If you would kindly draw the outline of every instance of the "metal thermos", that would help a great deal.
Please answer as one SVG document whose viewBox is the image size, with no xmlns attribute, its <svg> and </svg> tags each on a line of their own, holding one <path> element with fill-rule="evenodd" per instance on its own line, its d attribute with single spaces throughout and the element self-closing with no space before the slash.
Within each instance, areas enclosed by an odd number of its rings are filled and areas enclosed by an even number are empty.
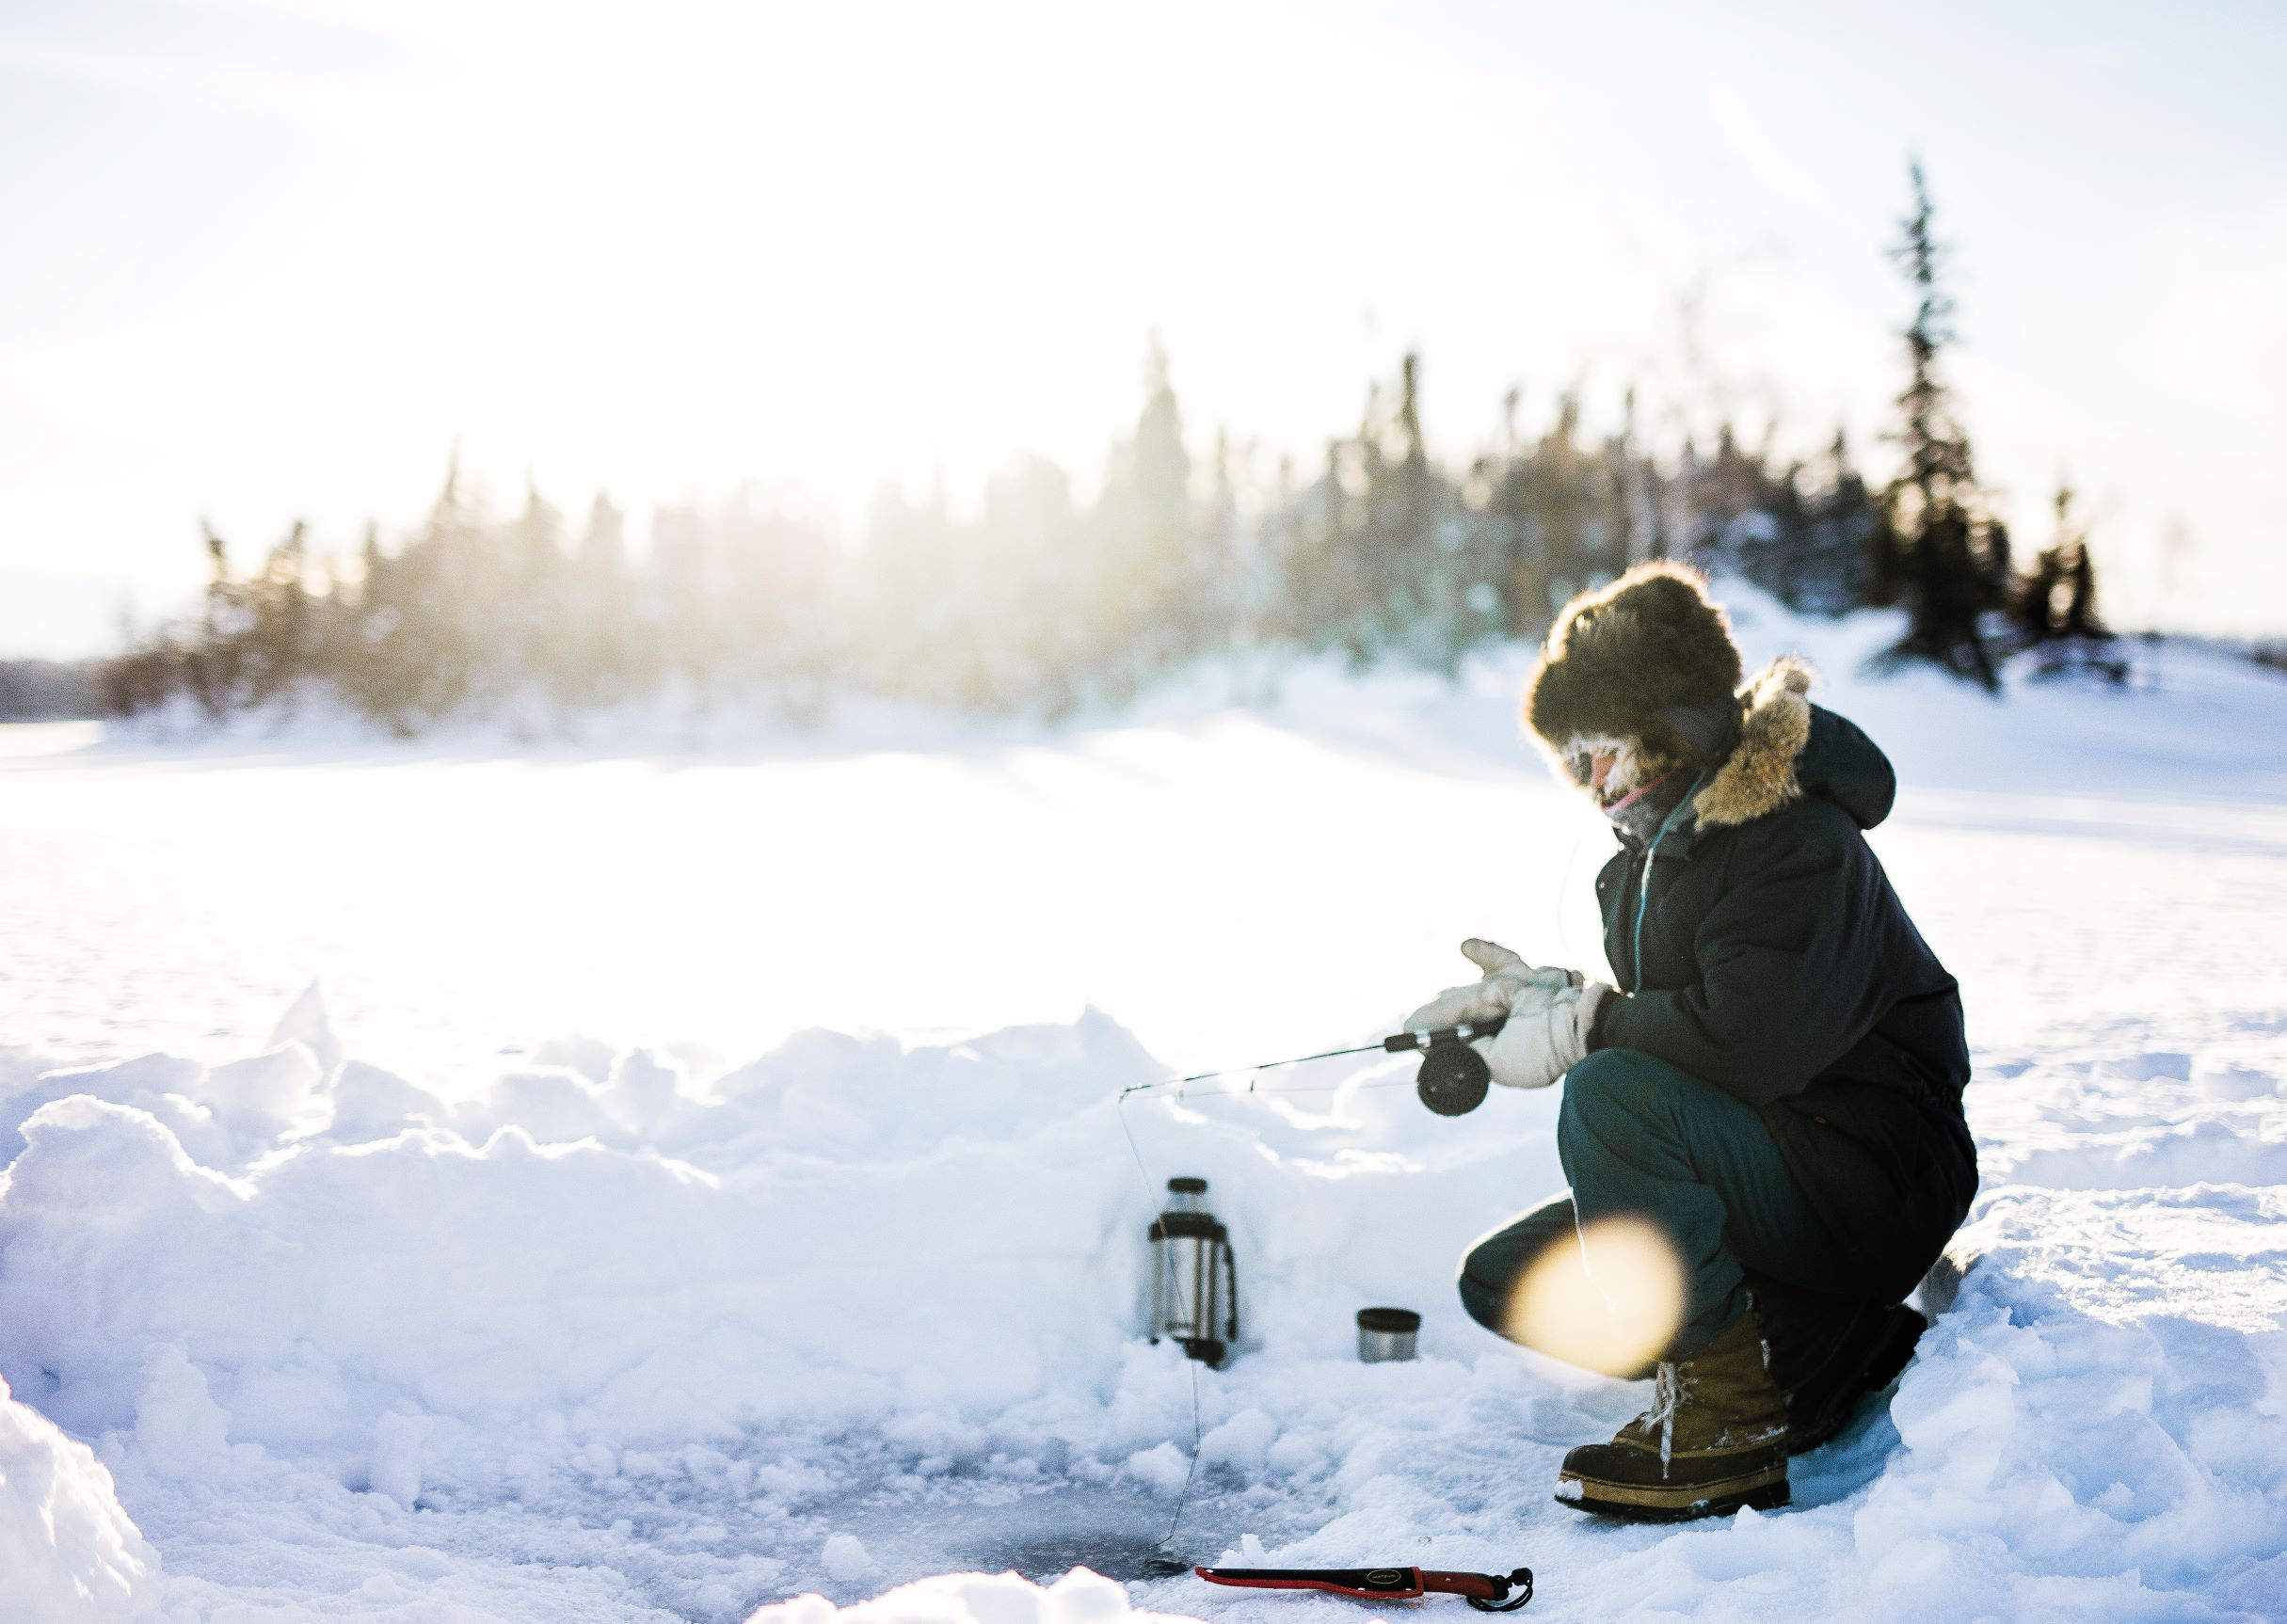
<svg viewBox="0 0 2287 1624">
<path fill-rule="evenodd" d="M 1390 1307 L 1370 1307 L 1359 1310 L 1356 1316 L 1361 1361 L 1369 1362 L 1410 1361 L 1415 1357 L 1420 1314 L 1415 1311 Z"/>
<path fill-rule="evenodd" d="M 1212 1366 L 1220 1365 L 1239 1335 L 1235 1261 L 1226 1228 L 1205 1209 L 1206 1179 L 1177 1176 L 1168 1181 L 1168 1204 L 1147 1229 L 1153 1255 L 1152 1343 L 1166 1339 L 1179 1342 L 1191 1358 Z"/>
</svg>

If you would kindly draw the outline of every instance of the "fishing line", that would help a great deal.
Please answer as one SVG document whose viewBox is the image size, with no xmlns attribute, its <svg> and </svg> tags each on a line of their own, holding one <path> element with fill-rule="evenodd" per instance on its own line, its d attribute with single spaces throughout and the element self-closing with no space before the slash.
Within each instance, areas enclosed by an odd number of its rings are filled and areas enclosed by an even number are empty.
<svg viewBox="0 0 2287 1624">
<path fill-rule="evenodd" d="M 1386 1050 L 1388 1045 L 1383 1042 L 1378 1042 L 1334 1049 L 1264 1063 L 1250 1068 L 1225 1068 L 1182 1076 L 1159 1079 L 1132 1085 L 1122 1091 L 1122 1100 L 1129 1094 L 1186 1085 L 1245 1073 L 1257 1073 L 1322 1059 Z M 1247 1092 L 1255 1091 L 1251 1083 Z"/>
<path fill-rule="evenodd" d="M 1473 1038 L 1494 1036 L 1505 1022 L 1504 1018 L 1402 1033 L 1373 1043 L 1337 1048 L 1242 1069 L 1249 1079 L 1245 1090 L 1216 1089 L 1204 1091 L 1198 1098 L 1238 1100 L 1258 1095 L 1265 1097 L 1337 1092 L 1343 1090 L 1415 1086 L 1431 1109 L 1450 1116 L 1473 1108 L 1484 1096 L 1484 1062 L 1461 1044 Z M 1425 1054 L 1420 1078 L 1349 1079 L 1342 1084 L 1261 1090 L 1257 1084 L 1261 1072 L 1324 1059 L 1372 1053 L 1397 1054 L 1408 1051 Z M 1187 1086 L 1242 1075 L 1239 1067 L 1130 1085 L 1115 1098 L 1115 1114 L 1134 1163 L 1147 1209 L 1159 1198 L 1126 1109 L 1133 1095 L 1173 1088 L 1179 1102 L 1189 1100 Z M 1191 1370 L 1193 1437 L 1185 1480 L 1175 1501 L 1168 1529 L 1156 1547 L 1164 1552 L 1174 1542 L 1196 1478 L 1204 1437 L 1197 1357 L 1192 1358 Z M 1452 1066 L 1433 1088 L 1431 1076 L 1432 1062 L 1450 1050 L 1474 1062 L 1479 1075 L 1457 1101 Z M 1186 1300 L 1180 1275 L 1172 1279 L 1177 1308 L 1187 1323 L 1195 1323 L 1197 1306 Z"/>
<path fill-rule="evenodd" d="M 1186 1477 L 1174 1507 L 1167 1532 L 1156 1544 L 1156 1548 L 1165 1552 L 1173 1544 L 1194 1481 L 1203 1441 L 1198 1360 L 1186 1361 L 1190 1365 L 1193 1439 Z M 1128 1094 L 1157 1085 L 1142 1085 L 1124 1091 L 1115 1102 L 1115 1112 L 1139 1175 L 1148 1210 L 1159 1199 L 1126 1112 Z M 1189 1304 L 1182 1301 L 1183 1287 L 1179 1275 L 1175 1282 L 1179 1307 L 1188 1318 L 1193 1314 Z"/>
<path fill-rule="evenodd" d="M 1560 884 L 1552 897 L 1551 909 L 1556 934 L 1566 956 L 1564 962 L 1576 964 L 1592 962 L 1592 954 L 1584 951 L 1576 938 L 1574 915 L 1565 908 L 1565 898 L 1573 894 L 1573 881 L 1581 854 L 1595 826 L 1584 822 L 1568 851 Z M 1599 942 L 1596 951 L 1603 950 Z"/>
<path fill-rule="evenodd" d="M 1215 1101 L 1244 1101 L 1252 1098 L 1269 1100 L 1293 1096 L 1332 1094 L 1351 1090 L 1379 1089 L 1414 1086 L 1411 1077 L 1399 1077 L 1348 1081 L 1340 1084 L 1237 1090 L 1220 1089 L 1182 1092 L 1173 1095 L 1173 1103 L 1188 1105 Z"/>
</svg>

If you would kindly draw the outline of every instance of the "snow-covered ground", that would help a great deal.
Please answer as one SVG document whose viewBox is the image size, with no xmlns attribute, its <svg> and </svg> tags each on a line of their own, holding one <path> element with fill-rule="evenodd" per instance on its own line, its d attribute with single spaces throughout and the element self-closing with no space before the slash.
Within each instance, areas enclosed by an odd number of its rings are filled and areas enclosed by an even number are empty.
<svg viewBox="0 0 2287 1624">
<path fill-rule="evenodd" d="M 1172 1548 L 1184 1558 L 1536 1569 L 1531 1618 L 2287 1618 L 2287 683 L 2186 656 L 2156 693 L 2023 692 L 2003 706 L 1927 678 L 1869 686 L 1850 674 L 1879 627 L 1796 626 L 1764 607 L 1741 629 L 1755 653 L 1801 645 L 1901 769 L 1907 790 L 1875 844 L 1969 1002 L 1985 1189 L 1961 1248 L 1975 1262 L 1893 1396 L 1797 1468 L 1795 1510 L 1665 1531 L 1590 1523 L 1548 1498 L 1559 1455 L 1632 1414 L 1643 1393 L 1513 1350 L 1464 1319 L 1448 1280 L 1471 1236 L 1557 1187 L 1552 1095 L 1503 1096 L 1459 1121 L 1421 1111 L 1405 1063 L 1366 1057 L 1115 1103 L 1128 1083 L 1362 1040 L 1465 969 L 1452 944 L 1482 932 L 1545 962 L 1597 963 L 1587 882 L 1609 837 L 1515 740 L 1515 654 L 1439 681 L 1303 670 L 1245 712 L 1203 682 L 1116 723 L 934 736 L 907 718 L 856 718 L 821 740 L 720 741 L 637 756 L 571 742 L 510 756 L 473 739 L 386 747 L 309 737 L 166 744 L 19 730 L 0 749 L 0 1619 L 715 1620 L 820 1624 L 837 1603 L 872 1619 L 1103 1624 L 1130 1607 L 1242 1623 L 1346 1616 L 1351 1604 L 1149 1577 L 1202 1425 L 1197 1475 Z M 1236 1235 L 1247 1323 L 1240 1357 L 1207 1375 L 1135 1334 L 1152 1186 L 1199 1172 Z M 1359 1365 L 1351 1316 L 1370 1302 L 1425 1313 L 1418 1362 Z"/>
</svg>

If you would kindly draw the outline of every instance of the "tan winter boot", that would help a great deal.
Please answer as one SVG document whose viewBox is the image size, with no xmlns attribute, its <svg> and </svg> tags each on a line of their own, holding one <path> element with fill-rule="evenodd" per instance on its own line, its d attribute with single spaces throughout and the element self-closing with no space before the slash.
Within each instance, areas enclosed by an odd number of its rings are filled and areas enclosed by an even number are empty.
<svg viewBox="0 0 2287 1624">
<path fill-rule="evenodd" d="M 1728 1513 L 1744 1505 L 1766 1510 L 1787 1505 L 1787 1410 L 1784 1398 L 1767 1370 L 1756 1317 L 1751 1311 L 1688 1361 L 1661 1362 L 1655 1367 L 1655 1406 L 1623 1427 L 1611 1442 L 1573 1448 L 1562 1462 L 1557 1499 L 1584 1510 L 1636 1521 L 1676 1521 Z"/>
</svg>

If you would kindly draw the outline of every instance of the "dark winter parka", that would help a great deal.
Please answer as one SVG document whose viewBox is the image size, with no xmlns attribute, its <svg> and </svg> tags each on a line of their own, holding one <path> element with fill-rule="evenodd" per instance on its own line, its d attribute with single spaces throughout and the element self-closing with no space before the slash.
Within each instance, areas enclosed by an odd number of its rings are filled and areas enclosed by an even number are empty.
<svg viewBox="0 0 2287 1624">
<path fill-rule="evenodd" d="M 1597 1019 L 1593 1046 L 1633 1048 L 1681 1068 L 1759 1109 L 1800 1189 L 1865 1273 L 1869 1293 L 1897 1298 L 1912 1288 L 1964 1218 L 1976 1186 L 1975 1152 L 1960 1107 L 1969 1069 L 1959 988 L 1921 939 L 1863 836 L 1890 813 L 1896 785 L 1889 760 L 1856 725 L 1808 702 L 1809 671 L 1781 661 L 1751 683 L 1736 743 L 1653 852 L 1630 836 L 1597 879 L 1608 962 L 1627 997 L 1608 999 Z"/>
</svg>

